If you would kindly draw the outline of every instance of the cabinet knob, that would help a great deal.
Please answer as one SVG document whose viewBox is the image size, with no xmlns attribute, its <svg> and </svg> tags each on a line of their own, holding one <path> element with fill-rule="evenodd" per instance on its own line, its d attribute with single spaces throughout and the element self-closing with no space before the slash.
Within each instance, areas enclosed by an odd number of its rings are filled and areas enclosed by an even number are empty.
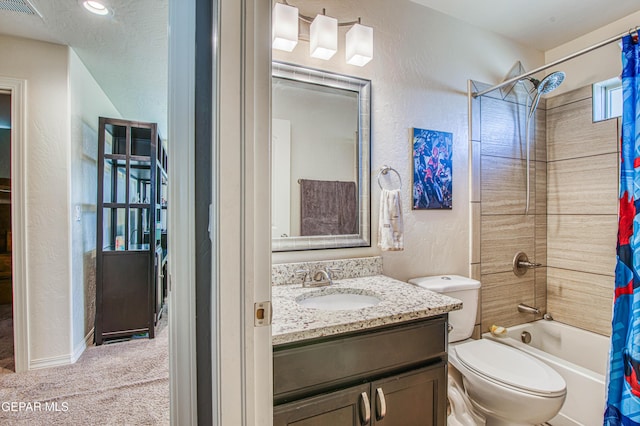
<svg viewBox="0 0 640 426">
<path fill-rule="evenodd" d="M 368 425 L 370 423 L 371 415 L 369 399 L 367 393 L 368 392 L 362 392 L 360 396 L 361 402 L 361 407 L 360 414 L 362 419 L 362 408 L 364 408 L 365 414 L 364 412 L 364 417 L 361 422 L 361 425 L 364 426 Z"/>
</svg>

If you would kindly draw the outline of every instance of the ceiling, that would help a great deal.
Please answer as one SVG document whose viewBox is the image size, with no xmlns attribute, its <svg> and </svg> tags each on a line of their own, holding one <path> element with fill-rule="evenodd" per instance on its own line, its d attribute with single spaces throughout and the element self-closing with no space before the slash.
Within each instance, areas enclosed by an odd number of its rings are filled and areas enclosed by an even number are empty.
<svg viewBox="0 0 640 426">
<path fill-rule="evenodd" d="M 543 51 L 554 48 L 640 10 L 640 2 L 636 0 L 541 0 L 525 2 L 521 0 L 410 0 L 416 3 L 423 5 L 487 30 L 492 31 L 530 47 Z"/>
<path fill-rule="evenodd" d="M 78 0 L 29 0 L 42 17 L 0 10 L 0 33 L 68 45 L 72 47 L 117 108 L 126 119 L 157 122 L 163 138 L 167 136 L 167 48 L 168 0 L 105 0 L 114 13 L 106 18 L 90 14 L 81 7 Z M 555 47 L 639 10 L 639 0 L 540 0 L 525 3 L 517 0 L 411 0 L 423 5 L 543 51 Z M 299 5 L 306 0 L 297 0 Z"/>
<path fill-rule="evenodd" d="M 168 15 L 168 0 L 104 0 L 114 12 L 111 16 L 103 17 L 89 13 L 75 0 L 29 0 L 42 17 L 4 10 L 0 10 L 0 33 L 68 45 L 72 47 L 115 106 L 126 119 L 158 123 L 161 136 L 167 138 L 167 68 L 168 48 L 167 37 Z"/>
</svg>

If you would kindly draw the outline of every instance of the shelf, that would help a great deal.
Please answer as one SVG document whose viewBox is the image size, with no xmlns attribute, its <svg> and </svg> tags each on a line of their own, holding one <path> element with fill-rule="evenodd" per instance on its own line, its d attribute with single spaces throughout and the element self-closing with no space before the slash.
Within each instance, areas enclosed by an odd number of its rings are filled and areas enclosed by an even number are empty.
<svg viewBox="0 0 640 426">
<path fill-rule="evenodd" d="M 152 204 L 148 203 L 126 203 L 122 202 L 124 203 L 103 203 L 103 207 L 106 208 L 126 208 L 127 206 L 130 208 L 150 208 Z"/>
<path fill-rule="evenodd" d="M 165 156 L 155 123 L 145 123 L 100 117 L 99 126 L 97 229 L 96 300 L 95 336 L 96 345 L 102 344 L 105 338 L 127 335 L 131 330 L 148 331 L 150 339 L 155 336 L 155 325 L 165 296 L 164 283 L 156 268 L 156 247 L 160 246 L 163 237 L 160 229 L 166 226 L 166 210 L 160 206 L 160 200 L 166 200 L 166 187 L 161 183 L 166 181 L 166 175 L 159 166 Z"/>
<path fill-rule="evenodd" d="M 129 157 L 131 162 L 137 162 L 151 164 L 151 157 L 149 156 L 133 156 L 133 155 Z"/>
<path fill-rule="evenodd" d="M 109 159 L 125 161 L 126 163 L 126 154 L 105 154 L 104 157 L 105 159 Z"/>
<path fill-rule="evenodd" d="M 108 253 L 113 254 L 113 253 L 124 254 L 131 252 L 148 251 L 151 245 L 148 244 L 138 244 L 134 245 L 129 245 L 129 250 L 116 249 L 114 246 L 103 247 L 102 251 L 106 254 Z"/>
</svg>

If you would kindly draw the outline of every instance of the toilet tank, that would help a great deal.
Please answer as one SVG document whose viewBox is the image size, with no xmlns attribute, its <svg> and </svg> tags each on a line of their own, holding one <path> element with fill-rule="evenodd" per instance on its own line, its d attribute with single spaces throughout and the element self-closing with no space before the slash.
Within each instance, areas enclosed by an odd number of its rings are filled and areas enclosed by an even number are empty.
<svg viewBox="0 0 640 426">
<path fill-rule="evenodd" d="M 413 278 L 408 281 L 410 283 L 432 291 L 458 299 L 463 302 L 463 307 L 461 310 L 449 312 L 449 324 L 452 328 L 448 336 L 450 342 L 457 342 L 468 338 L 472 335 L 475 324 L 478 304 L 479 291 L 481 285 L 479 281 L 465 277 L 454 275 L 442 275 L 440 276 L 434 276 Z"/>
</svg>

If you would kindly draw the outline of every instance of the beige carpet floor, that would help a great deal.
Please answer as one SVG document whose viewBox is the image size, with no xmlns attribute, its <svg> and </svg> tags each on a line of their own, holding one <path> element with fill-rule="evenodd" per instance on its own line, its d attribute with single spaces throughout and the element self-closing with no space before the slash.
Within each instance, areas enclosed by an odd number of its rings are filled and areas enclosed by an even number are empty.
<svg viewBox="0 0 640 426">
<path fill-rule="evenodd" d="M 14 366 L 14 356 L 13 331 L 12 304 L 0 304 L 0 374 L 7 373 L 13 373 L 15 369 Z"/>
<path fill-rule="evenodd" d="M 88 347 L 76 364 L 26 372 L 0 375 L 0 425 L 169 425 L 169 386 L 168 331 L 165 314 L 159 325 L 155 339 L 142 338 Z"/>
</svg>

